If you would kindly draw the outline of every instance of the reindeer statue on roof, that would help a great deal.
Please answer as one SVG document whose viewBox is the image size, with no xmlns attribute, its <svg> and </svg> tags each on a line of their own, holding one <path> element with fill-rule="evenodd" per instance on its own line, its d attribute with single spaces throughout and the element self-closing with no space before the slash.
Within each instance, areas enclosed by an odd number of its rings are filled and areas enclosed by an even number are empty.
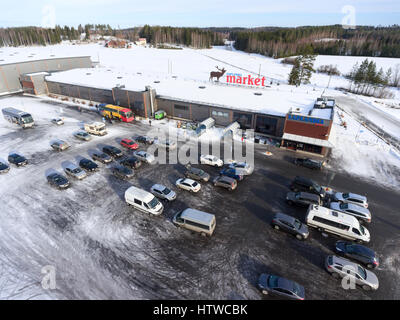
<svg viewBox="0 0 400 320">
<path fill-rule="evenodd" d="M 214 71 L 210 72 L 209 82 L 210 81 L 214 80 L 212 79 L 216 77 L 218 82 L 220 78 L 221 77 L 225 74 L 226 70 L 223 68 L 221 69 L 217 67 L 219 66 L 216 66 L 216 69 L 220 71 Z"/>
</svg>

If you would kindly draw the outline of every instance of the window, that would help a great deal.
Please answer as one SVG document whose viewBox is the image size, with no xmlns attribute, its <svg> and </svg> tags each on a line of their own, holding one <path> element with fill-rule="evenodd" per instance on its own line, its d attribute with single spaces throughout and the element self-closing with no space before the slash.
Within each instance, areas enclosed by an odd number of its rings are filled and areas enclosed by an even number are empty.
<svg viewBox="0 0 400 320">
<path fill-rule="evenodd" d="M 188 111 L 189 109 L 189 107 L 188 106 L 178 105 L 174 105 L 174 108 L 177 110 Z"/>
<path fill-rule="evenodd" d="M 229 118 L 229 113 L 227 112 L 217 111 L 213 110 L 212 112 L 212 116 L 216 117 L 220 117 Z"/>
<path fill-rule="evenodd" d="M 262 116 L 258 115 L 257 118 L 255 131 L 258 132 L 266 134 L 275 135 L 276 135 L 277 124 L 278 120 L 275 118 L 270 117 L 266 116 Z"/>
<path fill-rule="evenodd" d="M 209 230 L 209 227 L 201 224 L 199 223 L 194 222 L 189 220 L 185 220 L 186 224 L 194 226 L 205 230 Z"/>
<path fill-rule="evenodd" d="M 352 230 L 355 234 L 360 235 L 361 235 L 358 229 L 354 228 Z"/>
<path fill-rule="evenodd" d="M 138 200 L 139 199 L 134 199 L 134 203 L 138 205 L 142 206 L 142 201 Z"/>
<path fill-rule="evenodd" d="M 324 224 L 329 226 L 343 230 L 349 230 L 350 227 L 346 225 L 344 225 L 340 223 L 323 218 L 318 216 L 314 216 L 313 219 L 313 220 Z"/>
<path fill-rule="evenodd" d="M 250 114 L 241 113 L 237 112 L 233 112 L 233 121 L 237 121 L 240 125 L 242 129 L 251 129 L 252 127 L 252 115 Z"/>
</svg>

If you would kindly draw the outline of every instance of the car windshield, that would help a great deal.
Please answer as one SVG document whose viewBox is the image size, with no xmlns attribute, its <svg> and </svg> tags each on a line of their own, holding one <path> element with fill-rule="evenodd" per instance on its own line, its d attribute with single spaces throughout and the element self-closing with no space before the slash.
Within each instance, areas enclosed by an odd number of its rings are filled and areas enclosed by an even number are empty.
<svg viewBox="0 0 400 320">
<path fill-rule="evenodd" d="M 301 225 L 302 225 L 300 221 L 296 219 L 294 221 L 294 225 L 296 229 L 300 229 Z"/>
<path fill-rule="evenodd" d="M 269 275 L 268 282 L 268 287 L 273 288 L 277 287 L 278 283 L 278 281 L 279 277 L 272 275 L 270 277 Z"/>
<path fill-rule="evenodd" d="M 317 185 L 319 184 L 314 183 L 313 186 L 316 191 L 321 192 L 322 189 L 321 186 Z"/>
<path fill-rule="evenodd" d="M 348 199 L 349 197 L 349 193 L 343 193 L 342 195 L 343 199 Z"/>
<path fill-rule="evenodd" d="M 349 208 L 347 207 L 349 207 L 347 203 L 341 203 L 339 207 L 341 208 L 339 209 L 345 210 Z"/>
<path fill-rule="evenodd" d="M 302 294 L 302 290 L 300 286 L 296 283 L 294 281 L 293 286 L 292 292 L 299 296 L 303 295 Z"/>
<path fill-rule="evenodd" d="M 367 235 L 366 234 L 365 228 L 361 225 L 360 224 L 360 229 L 363 235 Z"/>
<path fill-rule="evenodd" d="M 60 183 L 64 182 L 64 178 L 62 176 L 58 176 L 58 175 L 54 177 L 54 180 L 59 183 Z"/>
<path fill-rule="evenodd" d="M 25 123 L 29 123 L 33 122 L 33 119 L 31 115 L 25 115 L 21 116 L 23 122 Z"/>
<path fill-rule="evenodd" d="M 162 192 L 163 194 L 167 195 L 172 192 L 171 191 L 171 190 L 165 187 L 165 188 Z"/>
<path fill-rule="evenodd" d="M 193 182 L 192 187 L 195 187 L 199 184 L 197 182 Z"/>
<path fill-rule="evenodd" d="M 149 207 L 153 209 L 159 204 L 159 201 L 154 197 L 148 204 Z"/>
<path fill-rule="evenodd" d="M 360 266 L 358 266 L 358 273 L 364 280 L 368 277 L 367 276 L 365 269 Z"/>
<path fill-rule="evenodd" d="M 132 141 L 125 141 L 125 143 L 129 145 L 133 145 L 135 143 Z"/>
<path fill-rule="evenodd" d="M 73 171 L 71 172 L 76 174 L 81 172 L 82 171 L 78 168 L 76 168 L 72 170 Z"/>
</svg>

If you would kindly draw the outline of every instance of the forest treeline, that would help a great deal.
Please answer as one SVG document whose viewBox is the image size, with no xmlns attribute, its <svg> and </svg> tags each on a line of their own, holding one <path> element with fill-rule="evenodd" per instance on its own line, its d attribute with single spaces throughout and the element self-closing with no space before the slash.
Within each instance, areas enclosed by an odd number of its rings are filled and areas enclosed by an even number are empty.
<svg viewBox="0 0 400 320">
<path fill-rule="evenodd" d="M 100 24 L 80 25 L 76 28 L 67 26 L 57 26 L 53 28 L 28 27 L 0 28 L 0 46 L 23 46 L 56 44 L 64 40 L 79 40 L 82 33 L 86 33 L 86 39 L 92 34 L 99 34 L 105 36 L 114 36 L 127 39 L 134 42 L 140 37 L 146 38 L 148 43 L 155 45 L 166 43 L 187 46 L 197 48 L 208 48 L 214 45 L 222 45 L 225 39 L 234 40 L 236 49 L 253 53 L 257 53 L 276 58 L 307 54 L 394 57 L 400 58 L 400 26 L 396 25 L 388 27 L 374 27 L 360 26 L 355 29 L 344 29 L 341 25 L 325 26 L 310 26 L 294 28 L 262 27 L 252 29 L 223 27 L 217 28 L 194 28 L 144 25 L 144 26 L 125 29 L 113 29 L 110 25 Z"/>
<path fill-rule="evenodd" d="M 396 25 L 388 27 L 371 27 L 361 26 L 354 29 L 345 29 L 340 25 L 334 25 L 332 26 L 315 26 L 292 28 L 261 28 L 236 31 L 230 33 L 230 38 L 235 41 L 235 48 L 246 52 L 257 53 L 271 57 L 278 58 L 303 54 L 340 55 L 387 57 L 400 57 L 400 26 Z"/>
</svg>

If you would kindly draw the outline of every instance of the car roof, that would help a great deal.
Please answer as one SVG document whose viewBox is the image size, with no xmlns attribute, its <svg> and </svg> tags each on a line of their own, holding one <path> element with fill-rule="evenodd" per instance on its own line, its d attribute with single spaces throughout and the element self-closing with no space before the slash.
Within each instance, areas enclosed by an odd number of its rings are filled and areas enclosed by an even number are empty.
<svg viewBox="0 0 400 320">
<path fill-rule="evenodd" d="M 349 207 L 347 208 L 353 210 L 363 213 L 364 213 L 369 215 L 370 213 L 369 209 L 365 208 L 366 207 L 361 206 L 351 203 L 347 203 L 345 204 Z"/>
<path fill-rule="evenodd" d="M 163 190 L 167 187 L 166 186 L 159 184 L 154 184 L 151 188 L 157 189 L 159 190 Z"/>
<path fill-rule="evenodd" d="M 78 168 L 78 169 L 80 168 L 76 165 L 71 163 L 72 164 L 69 164 L 65 167 L 70 169 L 74 169 Z"/>
<path fill-rule="evenodd" d="M 222 176 L 218 176 L 217 178 L 220 182 L 221 180 L 224 181 L 231 183 L 236 182 L 236 180 L 232 178 L 227 176 L 221 175 Z"/>
<path fill-rule="evenodd" d="M 213 220 L 216 217 L 212 214 L 208 213 L 195 209 L 191 208 L 186 208 L 188 209 L 183 210 L 181 214 L 181 218 L 192 220 L 199 222 L 206 225 L 210 225 Z"/>
<path fill-rule="evenodd" d="M 182 183 L 183 182 L 186 182 L 192 184 L 195 182 L 197 182 L 192 179 L 188 178 L 181 178 Z"/>
<path fill-rule="evenodd" d="M 356 271 L 357 269 L 358 264 L 351 261 L 347 259 L 333 255 L 332 258 L 333 263 L 338 264 L 344 266 L 350 266 L 348 265 L 355 267 Z"/>
<path fill-rule="evenodd" d="M 292 216 L 282 213 L 276 213 L 276 215 L 275 215 L 278 219 L 286 221 L 292 223 L 297 219 Z"/>
<path fill-rule="evenodd" d="M 349 243 L 356 251 L 365 255 L 373 257 L 376 255 L 375 252 L 371 249 L 362 245 L 358 244 Z"/>
</svg>

